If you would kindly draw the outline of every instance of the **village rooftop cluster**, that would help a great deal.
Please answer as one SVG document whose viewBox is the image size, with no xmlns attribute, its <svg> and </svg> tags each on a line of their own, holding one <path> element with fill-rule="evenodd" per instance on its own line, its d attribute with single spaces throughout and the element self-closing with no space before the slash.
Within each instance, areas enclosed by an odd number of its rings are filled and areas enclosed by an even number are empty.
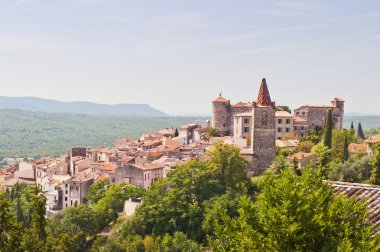
<svg viewBox="0 0 380 252">
<path fill-rule="evenodd" d="M 151 133 L 142 133 L 139 139 L 120 138 L 113 147 L 102 146 L 93 148 L 72 148 L 59 158 L 44 157 L 37 160 L 15 160 L 16 164 L 6 169 L 0 169 L 0 190 L 11 190 L 14 185 L 21 183 L 37 187 L 47 195 L 47 216 L 53 216 L 59 210 L 84 203 L 91 185 L 100 180 L 107 180 L 113 184 L 129 184 L 148 189 L 152 183 L 161 178 L 165 178 L 172 168 L 196 158 L 205 160 L 207 150 L 211 149 L 213 143 L 220 141 L 237 146 L 241 149 L 241 155 L 248 160 L 247 172 L 250 177 L 259 174 L 274 161 L 276 148 L 296 149 L 299 139 L 307 135 L 310 129 L 322 126 L 329 110 L 333 113 L 334 129 L 343 130 L 344 102 L 341 98 L 334 98 L 329 106 L 312 106 L 306 105 L 294 110 L 292 115 L 290 108 L 283 106 L 278 106 L 271 100 L 268 87 L 265 78 L 261 83 L 256 102 L 240 102 L 232 105 L 230 101 L 220 95 L 212 103 L 212 120 L 204 125 L 194 124 L 182 125 L 179 129 L 167 128 Z M 380 138 L 365 139 L 360 124 L 357 133 L 364 142 L 360 144 L 350 144 L 349 149 L 350 155 L 372 155 L 369 143 L 380 142 Z M 317 158 L 311 153 L 298 152 L 289 157 L 289 162 L 296 161 L 301 168 L 311 163 L 315 165 Z M 344 182 L 338 185 L 343 186 Z"/>
</svg>

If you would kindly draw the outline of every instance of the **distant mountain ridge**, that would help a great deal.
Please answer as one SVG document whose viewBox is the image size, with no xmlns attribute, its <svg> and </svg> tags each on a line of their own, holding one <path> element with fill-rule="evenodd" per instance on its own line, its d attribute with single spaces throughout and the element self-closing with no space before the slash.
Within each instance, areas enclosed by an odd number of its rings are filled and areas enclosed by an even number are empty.
<svg viewBox="0 0 380 252">
<path fill-rule="evenodd" d="M 91 102 L 77 101 L 65 102 L 56 100 L 33 97 L 12 97 L 0 96 L 0 109 L 18 109 L 36 112 L 61 113 L 81 114 L 97 116 L 107 116 L 152 117 L 167 117 L 169 115 L 159 110 L 154 108 L 147 104 L 117 104 L 113 105 L 105 104 L 100 104 Z"/>
</svg>

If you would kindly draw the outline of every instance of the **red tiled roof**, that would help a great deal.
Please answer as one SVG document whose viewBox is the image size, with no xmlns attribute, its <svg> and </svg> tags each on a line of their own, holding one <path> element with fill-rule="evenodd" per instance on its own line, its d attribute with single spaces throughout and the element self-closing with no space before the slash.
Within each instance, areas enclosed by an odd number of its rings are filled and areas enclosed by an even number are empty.
<svg viewBox="0 0 380 252">
<path fill-rule="evenodd" d="M 128 162 L 136 158 L 134 157 L 127 157 L 129 156 L 125 157 L 121 159 L 118 160 L 118 162 Z"/>
<path fill-rule="evenodd" d="M 348 150 L 350 154 L 366 154 L 367 152 L 367 145 L 365 144 L 360 144 L 352 143 L 348 146 Z"/>
<path fill-rule="evenodd" d="M 231 106 L 233 107 L 252 107 L 252 103 L 248 102 L 241 102 L 241 101 L 233 105 Z"/>
<path fill-rule="evenodd" d="M 294 116 L 293 119 L 294 122 L 307 122 L 307 120 L 299 116 Z"/>
<path fill-rule="evenodd" d="M 265 78 L 263 78 L 261 84 L 260 88 L 256 102 L 258 106 L 271 106 L 272 104 L 272 103 L 269 92 L 267 84 Z"/>
<path fill-rule="evenodd" d="M 117 165 L 112 163 L 107 163 L 109 164 L 104 165 L 101 169 L 105 171 L 111 171 L 116 169 L 117 167 Z"/>
<path fill-rule="evenodd" d="M 344 182 L 330 181 L 329 183 L 333 188 L 334 192 L 338 195 L 344 195 L 350 198 L 357 196 L 358 202 L 366 202 L 369 212 L 369 220 L 375 227 L 379 232 L 380 220 L 380 186 L 371 185 L 367 184 L 354 183 Z"/>
<path fill-rule="evenodd" d="M 214 102 L 218 102 L 227 103 L 230 101 L 226 99 L 221 96 L 217 97 L 214 101 Z"/>
<path fill-rule="evenodd" d="M 310 153 L 298 152 L 299 153 L 295 153 L 292 157 L 293 158 L 297 158 L 295 159 L 300 160 L 311 157 L 311 156 L 315 156 L 314 155 Z"/>
</svg>

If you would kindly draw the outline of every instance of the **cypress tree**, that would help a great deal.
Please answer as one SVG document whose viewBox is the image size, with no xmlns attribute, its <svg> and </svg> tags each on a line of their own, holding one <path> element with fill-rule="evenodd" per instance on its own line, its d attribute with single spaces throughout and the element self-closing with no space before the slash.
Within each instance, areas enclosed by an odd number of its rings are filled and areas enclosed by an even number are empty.
<svg viewBox="0 0 380 252">
<path fill-rule="evenodd" d="M 370 179 L 370 183 L 378 185 L 380 184 L 380 144 L 373 144 L 375 145 L 371 146 L 371 149 L 373 149 L 375 154 L 371 163 L 372 166 Z"/>
<path fill-rule="evenodd" d="M 366 139 L 363 131 L 361 123 L 359 122 L 356 134 L 361 140 L 365 140 Z"/>
<path fill-rule="evenodd" d="M 179 136 L 178 127 L 177 129 L 176 127 L 174 136 L 177 137 Z"/>
<path fill-rule="evenodd" d="M 347 161 L 349 159 L 348 144 L 348 139 L 347 132 L 345 132 L 344 144 L 343 153 L 343 161 Z"/>
<path fill-rule="evenodd" d="M 332 110 L 329 110 L 328 113 L 325 123 L 324 128 L 323 143 L 326 147 L 331 148 L 332 146 L 332 135 L 333 125 Z"/>
<path fill-rule="evenodd" d="M 354 122 L 352 120 L 351 125 L 349 133 L 350 131 L 350 135 L 353 135 L 351 136 L 355 135 L 356 130 L 355 130 L 354 126 Z"/>
</svg>

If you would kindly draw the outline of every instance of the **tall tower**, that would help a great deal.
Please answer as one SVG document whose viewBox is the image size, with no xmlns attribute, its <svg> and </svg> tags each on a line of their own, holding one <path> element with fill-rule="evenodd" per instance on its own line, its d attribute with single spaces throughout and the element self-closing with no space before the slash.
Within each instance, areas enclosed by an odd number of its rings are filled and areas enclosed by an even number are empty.
<svg viewBox="0 0 380 252">
<path fill-rule="evenodd" d="M 334 98 L 331 102 L 333 106 L 337 108 L 338 112 L 338 115 L 337 122 L 335 122 L 336 126 L 336 129 L 341 130 L 343 130 L 344 114 L 344 109 L 345 101 L 343 99 L 339 98 Z"/>
<path fill-rule="evenodd" d="M 263 171 L 263 170 L 271 165 L 275 158 L 275 102 L 272 102 L 268 88 L 265 78 L 263 78 L 261 84 L 260 89 L 258 94 L 256 102 L 253 103 L 253 118 L 251 142 L 252 149 L 253 153 L 252 166 L 251 170 L 247 171 L 249 176 L 255 175 Z"/>
<path fill-rule="evenodd" d="M 228 135 L 228 124 L 230 105 L 230 101 L 224 98 L 221 95 L 215 99 L 212 103 L 212 121 L 211 126 L 216 129 L 222 135 Z"/>
</svg>

